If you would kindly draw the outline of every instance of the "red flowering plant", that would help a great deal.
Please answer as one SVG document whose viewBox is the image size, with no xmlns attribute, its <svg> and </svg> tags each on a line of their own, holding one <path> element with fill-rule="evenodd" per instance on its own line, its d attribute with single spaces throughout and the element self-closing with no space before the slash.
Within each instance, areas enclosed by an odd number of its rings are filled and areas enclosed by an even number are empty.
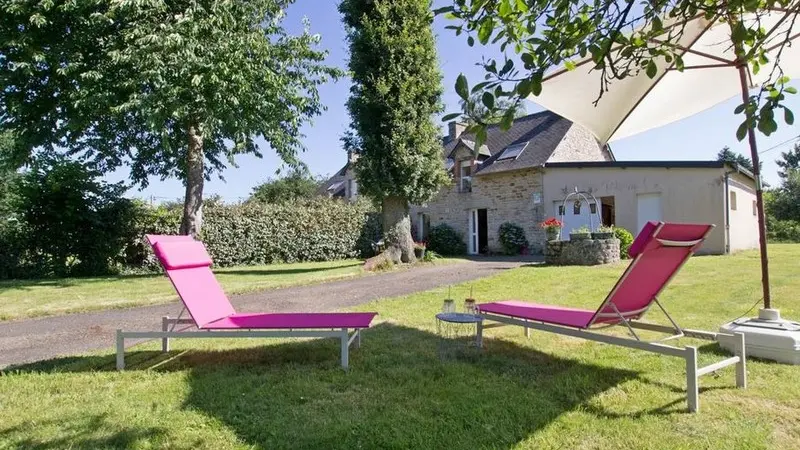
<svg viewBox="0 0 800 450">
<path fill-rule="evenodd" d="M 549 231 L 559 229 L 563 227 L 563 223 L 554 217 L 551 217 L 540 223 L 540 227 L 544 229 Z"/>
<path fill-rule="evenodd" d="M 557 240 L 559 236 L 560 229 L 563 227 L 563 223 L 557 219 L 553 217 L 551 217 L 540 223 L 540 227 L 544 229 L 546 234 L 546 238 L 548 241 L 553 240 Z"/>
</svg>

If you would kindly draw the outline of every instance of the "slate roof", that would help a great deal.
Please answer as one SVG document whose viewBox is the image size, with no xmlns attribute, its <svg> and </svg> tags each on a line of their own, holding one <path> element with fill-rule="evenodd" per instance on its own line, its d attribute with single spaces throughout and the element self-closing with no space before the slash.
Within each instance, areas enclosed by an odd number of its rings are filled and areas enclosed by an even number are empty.
<svg viewBox="0 0 800 450">
<path fill-rule="evenodd" d="M 516 119 L 510 129 L 506 131 L 501 130 L 498 125 L 488 127 L 485 145 L 488 152 L 491 156 L 483 162 L 475 174 L 479 175 L 523 169 L 543 166 L 554 152 L 565 135 L 572 125 L 572 122 L 550 111 L 544 111 Z M 527 148 L 515 159 L 498 161 L 498 157 L 507 146 L 528 142 Z M 463 135 L 446 143 L 444 150 L 445 155 L 450 155 L 459 142 L 473 142 L 475 136 Z"/>
<path fill-rule="evenodd" d="M 351 165 L 348 162 L 334 175 L 325 182 L 320 185 L 318 192 L 321 195 L 329 194 L 330 195 L 334 195 L 338 194 L 340 190 L 344 190 L 344 182 L 346 179 L 346 174 Z"/>
<path fill-rule="evenodd" d="M 475 151 L 475 141 L 464 137 L 458 137 L 456 141 L 455 145 L 453 145 L 451 151 L 445 156 L 448 158 L 453 158 L 453 153 L 458 146 L 459 142 L 465 146 L 474 153 Z M 486 156 L 491 156 L 491 152 L 486 144 L 482 144 L 480 148 L 478 154 Z"/>
</svg>

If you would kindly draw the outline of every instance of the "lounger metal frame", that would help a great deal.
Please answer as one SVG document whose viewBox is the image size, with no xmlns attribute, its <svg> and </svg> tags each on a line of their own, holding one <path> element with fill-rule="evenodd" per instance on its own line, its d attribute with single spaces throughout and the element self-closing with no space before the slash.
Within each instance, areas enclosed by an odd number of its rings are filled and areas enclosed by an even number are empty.
<svg viewBox="0 0 800 450">
<path fill-rule="evenodd" d="M 721 339 L 734 339 L 735 355 L 713 364 L 703 367 L 698 367 L 698 349 L 694 346 L 678 347 L 658 342 L 649 342 L 638 339 L 607 335 L 583 329 L 562 326 L 490 313 L 479 313 L 485 321 L 494 321 L 502 324 L 523 326 L 528 336 L 531 329 L 569 336 L 681 358 L 686 361 L 687 401 L 689 411 L 696 413 L 699 409 L 699 377 L 736 364 L 736 387 L 746 388 L 746 360 L 744 336 L 742 333 L 726 334 L 698 330 L 680 329 L 681 336 L 713 341 Z M 616 324 L 634 329 L 672 333 L 674 329 L 666 326 L 625 320 L 624 324 Z M 493 327 L 479 322 L 477 328 L 477 342 L 480 347 L 483 342 L 483 329 Z M 675 334 L 669 337 L 680 337 Z"/>
<path fill-rule="evenodd" d="M 335 338 L 340 340 L 340 355 L 342 368 L 349 369 L 349 350 L 351 345 L 359 349 L 361 342 L 361 328 L 352 329 L 348 328 L 316 329 L 245 329 L 240 331 L 216 330 L 196 330 L 194 319 L 182 319 L 179 314 L 179 318 L 162 317 L 162 331 L 124 331 L 117 328 L 116 335 L 116 368 L 122 371 L 125 367 L 124 353 L 125 349 L 124 343 L 125 339 L 162 339 L 162 352 L 167 353 L 170 349 L 169 338 Z M 175 326 L 184 324 L 193 326 L 176 331 Z M 185 331 L 194 327 L 196 331 Z"/>
<path fill-rule="evenodd" d="M 550 324 L 532 319 L 492 313 L 480 312 L 479 315 L 486 321 L 500 322 L 495 325 L 485 325 L 480 321 L 477 326 L 477 344 L 482 347 L 483 329 L 506 325 L 516 325 L 524 327 L 526 337 L 530 337 L 530 329 L 534 329 L 559 334 L 681 358 L 686 361 L 687 403 L 690 412 L 697 412 L 699 408 L 699 377 L 736 364 L 736 387 L 746 388 L 746 359 L 744 334 L 740 333 L 730 334 L 684 329 L 679 326 L 658 300 L 658 296 L 687 261 L 693 250 L 664 284 L 647 307 L 637 311 L 620 312 L 611 300 L 632 269 L 640 261 L 637 257 L 600 306 L 586 328 L 581 328 Z M 693 346 L 679 347 L 662 343 L 683 336 L 717 342 L 721 339 L 733 339 L 735 355 L 713 364 L 703 367 L 698 367 L 697 348 Z M 637 321 L 646 314 L 654 302 L 671 323 L 672 327 Z M 695 247 L 703 242 L 713 227 L 700 239 L 692 241 L 675 241 L 656 238 L 663 246 L 674 247 Z M 633 338 L 606 335 L 593 331 L 612 326 L 625 326 Z M 635 329 L 667 333 L 667 337 L 651 342 L 641 340 Z M 618 321 L 608 323 L 600 322 L 596 320 L 612 318 Z M 615 313 L 603 312 L 607 306 L 611 307 Z M 663 223 L 653 232 L 656 236 L 664 225 Z"/>
</svg>

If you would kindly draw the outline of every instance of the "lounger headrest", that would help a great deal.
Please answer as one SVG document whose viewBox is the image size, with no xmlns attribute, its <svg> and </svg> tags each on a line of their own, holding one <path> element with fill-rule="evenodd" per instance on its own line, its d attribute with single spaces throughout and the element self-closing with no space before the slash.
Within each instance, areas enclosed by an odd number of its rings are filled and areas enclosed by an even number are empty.
<svg viewBox="0 0 800 450">
<path fill-rule="evenodd" d="M 211 266 L 212 260 L 202 243 L 197 241 L 160 241 L 155 244 L 154 249 L 155 253 L 166 269 L 171 270 Z"/>
<path fill-rule="evenodd" d="M 653 234 L 658 227 L 659 222 L 650 221 L 646 223 L 633 242 L 630 247 L 628 253 L 631 258 L 634 258 L 641 253 L 649 242 Z"/>
</svg>

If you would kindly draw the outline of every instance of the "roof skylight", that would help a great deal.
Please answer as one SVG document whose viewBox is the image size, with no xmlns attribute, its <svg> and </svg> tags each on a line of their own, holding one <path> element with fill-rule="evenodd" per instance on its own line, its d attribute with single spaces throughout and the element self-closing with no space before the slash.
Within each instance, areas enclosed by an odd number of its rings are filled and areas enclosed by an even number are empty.
<svg viewBox="0 0 800 450">
<path fill-rule="evenodd" d="M 500 161 L 512 159 L 516 159 L 522 152 L 528 144 L 528 142 L 523 142 L 525 143 L 516 144 L 506 147 L 497 159 L 497 161 Z"/>
</svg>

